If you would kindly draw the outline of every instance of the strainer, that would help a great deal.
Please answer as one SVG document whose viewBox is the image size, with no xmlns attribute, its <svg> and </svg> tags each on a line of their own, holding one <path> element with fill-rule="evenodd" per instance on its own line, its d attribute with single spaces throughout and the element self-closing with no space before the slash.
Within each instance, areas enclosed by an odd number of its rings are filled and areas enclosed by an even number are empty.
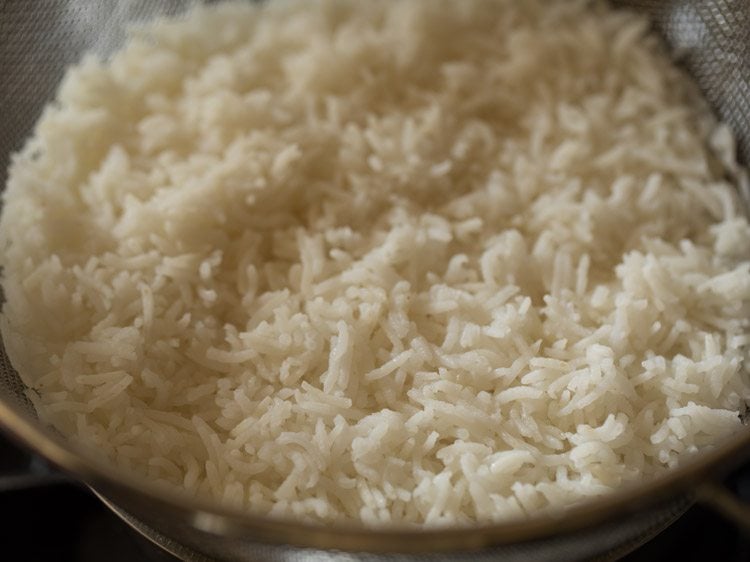
<svg viewBox="0 0 750 562">
<path fill-rule="evenodd" d="M 160 490 L 116 470 L 68 442 L 38 422 L 20 381 L 0 344 L 0 421 L 10 433 L 43 457 L 91 486 L 117 513 L 146 536 L 187 560 L 424 560 L 536 560 L 613 559 L 624 554 L 672 522 L 698 497 L 708 499 L 743 518 L 743 507 L 709 481 L 743 460 L 743 451 L 750 451 L 750 429 L 684 466 L 642 486 L 571 510 L 563 520 L 544 515 L 526 521 L 502 525 L 434 531 L 370 531 L 357 528 L 330 528 L 273 520 L 224 510 Z M 0 114 L 3 126 L 0 132 L 0 185 L 4 185 L 11 152 L 19 149 L 57 86 L 66 65 L 77 61 L 85 50 L 107 55 L 121 44 L 127 24 L 158 16 L 180 14 L 192 4 L 184 0 L 100 0 L 96 2 L 69 0 L 0 0 Z M 750 2 L 743 0 L 619 0 L 616 4 L 647 13 L 685 68 L 690 72 L 721 119 L 731 126 L 739 139 L 738 151 L 741 161 L 750 162 Z"/>
</svg>

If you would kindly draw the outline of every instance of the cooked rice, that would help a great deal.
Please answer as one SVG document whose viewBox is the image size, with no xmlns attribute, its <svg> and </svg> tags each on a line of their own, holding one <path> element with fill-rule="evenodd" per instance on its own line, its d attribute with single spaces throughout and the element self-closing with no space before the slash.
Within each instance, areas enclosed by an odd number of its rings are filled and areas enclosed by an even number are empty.
<svg viewBox="0 0 750 562">
<path fill-rule="evenodd" d="M 154 481 L 255 512 L 319 521 L 357 520 L 366 523 L 461 524 L 518 517 L 596 497 L 660 473 L 741 428 L 738 415 L 750 393 L 743 365 L 750 340 L 750 229 L 732 184 L 743 180 L 729 130 L 716 122 L 640 17 L 591 2 L 488 0 L 295 0 L 262 5 L 227 3 L 135 31 L 127 46 L 106 63 L 89 56 L 71 70 L 24 150 L 13 161 L 2 214 L 3 338 L 40 414 L 63 431 Z"/>
</svg>

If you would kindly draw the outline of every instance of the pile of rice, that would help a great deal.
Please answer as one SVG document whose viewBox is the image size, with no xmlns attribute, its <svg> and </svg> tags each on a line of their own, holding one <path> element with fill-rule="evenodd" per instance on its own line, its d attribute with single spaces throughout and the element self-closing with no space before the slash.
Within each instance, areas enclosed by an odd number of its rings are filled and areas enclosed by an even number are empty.
<svg viewBox="0 0 750 562">
<path fill-rule="evenodd" d="M 25 149 L 13 160 L 2 217 L 3 339 L 43 419 L 147 478 L 253 512 L 328 522 L 459 524 L 520 517 L 598 496 L 662 472 L 742 427 L 738 414 L 750 398 L 750 382 L 743 368 L 750 341 L 750 228 L 729 179 L 739 176 L 730 132 L 714 120 L 686 77 L 675 68 L 642 18 L 592 2 L 489 0 L 293 0 L 261 6 L 231 2 L 141 29 L 109 63 L 87 58 L 70 72 Z"/>
</svg>

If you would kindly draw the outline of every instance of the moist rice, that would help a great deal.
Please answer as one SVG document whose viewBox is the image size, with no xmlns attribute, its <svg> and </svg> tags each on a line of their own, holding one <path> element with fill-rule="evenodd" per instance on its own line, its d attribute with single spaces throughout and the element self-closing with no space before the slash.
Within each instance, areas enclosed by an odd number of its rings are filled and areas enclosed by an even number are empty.
<svg viewBox="0 0 750 562">
<path fill-rule="evenodd" d="M 4 342 L 39 414 L 64 433 L 150 480 L 239 509 L 311 521 L 431 525 L 500 521 L 565 507 L 658 475 L 741 428 L 738 414 L 750 396 L 744 365 L 750 340 L 750 230 L 736 193 L 747 182 L 736 162 L 732 133 L 716 120 L 641 17 L 594 2 L 483 0 L 294 0 L 264 4 L 226 3 L 138 29 L 108 62 L 89 56 L 71 69 L 23 151 L 13 158 L 0 221 Z"/>
</svg>

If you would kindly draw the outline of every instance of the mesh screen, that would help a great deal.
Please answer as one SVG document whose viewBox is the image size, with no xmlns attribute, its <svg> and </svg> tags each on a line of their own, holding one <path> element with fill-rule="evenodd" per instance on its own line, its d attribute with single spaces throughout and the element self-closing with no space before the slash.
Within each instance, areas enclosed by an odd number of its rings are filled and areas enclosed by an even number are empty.
<svg viewBox="0 0 750 562">
<path fill-rule="evenodd" d="M 106 56 L 122 44 L 128 24 L 146 20 L 156 16 L 179 14 L 193 3 L 185 0 L 100 0 L 96 2 L 69 0 L 46 0 L 42 2 L 32 2 L 24 0 L 0 0 L 0 77 L 0 116 L 3 125 L 0 131 L 0 186 L 5 186 L 11 155 L 22 147 L 25 138 L 30 134 L 46 103 L 51 100 L 67 66 L 79 60 L 84 52 L 93 52 Z M 35 413 L 24 392 L 25 388 L 10 362 L 0 340 L 0 400 L 17 407 L 35 419 Z"/>
</svg>

